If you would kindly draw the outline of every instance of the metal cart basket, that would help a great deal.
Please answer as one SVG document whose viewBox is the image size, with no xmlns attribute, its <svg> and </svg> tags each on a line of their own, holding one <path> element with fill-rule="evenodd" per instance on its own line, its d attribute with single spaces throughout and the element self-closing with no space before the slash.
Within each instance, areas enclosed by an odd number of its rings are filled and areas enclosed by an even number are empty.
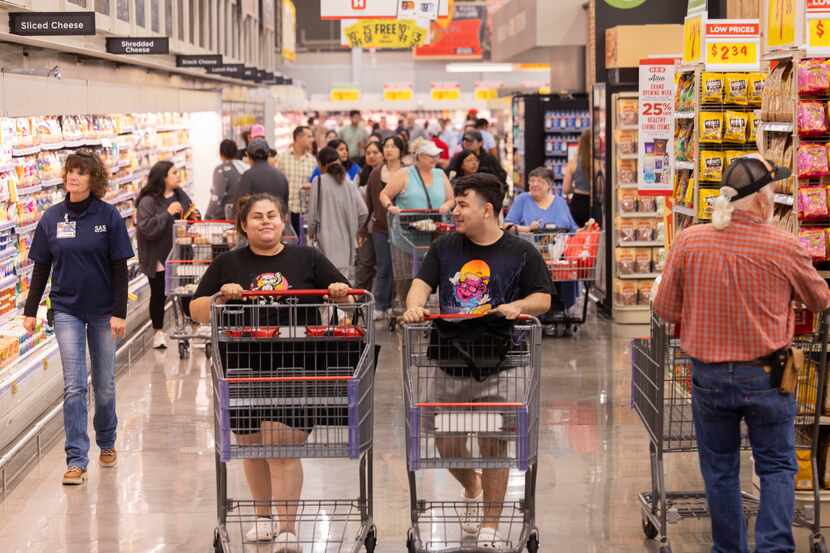
<svg viewBox="0 0 830 553">
<path fill-rule="evenodd" d="M 213 349 L 212 367 L 218 524 L 214 537 L 214 550 L 218 553 L 237 551 L 299 551 L 327 553 L 353 553 L 365 546 L 368 553 L 375 549 L 377 535 L 372 516 L 372 457 L 374 361 L 374 332 L 371 320 L 373 301 L 369 293 L 362 290 L 349 290 L 358 300 L 353 304 L 336 304 L 324 301 L 325 290 L 290 290 L 271 292 L 244 292 L 241 300 L 222 304 L 214 298 L 211 316 Z M 267 459 L 272 458 L 359 459 L 359 497 L 346 499 L 254 500 L 228 498 L 227 463 L 235 459 Z M 296 542 L 279 545 L 259 541 L 254 546 L 246 542 L 245 526 L 253 524 L 264 510 L 269 513 L 277 511 L 280 524 L 292 519 L 296 526 Z"/>
<path fill-rule="evenodd" d="M 190 318 L 188 305 L 197 288 L 199 280 L 215 257 L 235 247 L 237 243 L 237 234 L 233 223 L 228 221 L 176 221 L 173 226 L 173 247 L 165 263 L 165 293 L 172 301 L 175 327 L 169 335 L 171 339 L 178 341 L 179 356 L 182 360 L 188 357 L 191 340 L 209 341 L 209 334 L 205 331 L 200 331 Z M 210 354 L 209 347 L 205 353 Z"/>
<path fill-rule="evenodd" d="M 519 552 L 526 547 L 530 553 L 536 553 L 539 544 L 538 531 L 535 526 L 535 494 L 539 429 L 539 403 L 541 344 L 541 327 L 535 318 L 525 318 L 515 323 L 506 351 L 495 372 L 459 378 L 457 371 L 469 366 L 463 358 L 456 355 L 455 343 L 437 336 L 433 322 L 403 326 L 403 372 L 406 431 L 405 435 L 412 525 L 408 533 L 407 546 L 409 553 L 429 551 L 451 552 L 487 550 L 477 534 L 462 526 L 469 522 L 470 502 L 445 500 L 419 499 L 416 483 L 416 471 L 424 469 L 517 469 L 525 473 L 525 493 L 520 500 L 495 503 L 479 501 L 474 507 L 474 525 L 496 524 L 504 542 L 496 544 L 503 552 Z M 493 356 L 498 346 L 486 338 L 476 341 L 468 350 L 470 356 L 478 362 Z M 446 392 L 454 389 L 452 401 L 447 401 Z M 470 318 L 450 315 L 429 318 Z"/>
<path fill-rule="evenodd" d="M 666 323 L 653 314 L 651 321 L 651 340 L 640 339 L 632 341 L 632 407 L 637 412 L 649 435 L 652 488 L 639 496 L 644 534 L 650 539 L 660 539 L 660 553 L 671 553 L 668 535 L 668 524 L 689 518 L 705 518 L 709 516 L 705 493 L 701 491 L 667 491 L 665 482 L 664 453 L 697 451 L 692 409 L 692 360 L 681 352 L 674 325 Z M 807 361 L 805 371 L 798 376 L 796 395 L 798 409 L 796 417 L 796 449 L 799 455 L 809 456 L 812 463 L 812 486 L 810 502 L 797 508 L 794 525 L 811 528 L 811 553 L 827 553 L 820 523 L 820 484 L 818 467 L 820 418 L 825 395 L 828 322 L 828 313 L 824 312 L 814 325 L 811 316 L 806 333 L 796 337 L 794 346 L 805 350 Z M 758 515 L 759 498 L 745 491 L 741 495 L 746 518 Z M 742 424 L 742 449 L 750 448 L 746 427 Z"/>
</svg>

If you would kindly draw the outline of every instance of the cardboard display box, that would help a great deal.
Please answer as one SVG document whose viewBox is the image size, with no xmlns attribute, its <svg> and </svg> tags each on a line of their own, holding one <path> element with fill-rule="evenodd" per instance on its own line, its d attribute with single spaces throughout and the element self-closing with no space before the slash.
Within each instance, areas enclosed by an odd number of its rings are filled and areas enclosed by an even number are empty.
<svg viewBox="0 0 830 553">
<path fill-rule="evenodd" d="M 641 59 L 657 54 L 681 54 L 683 45 L 683 25 L 663 24 L 661 25 L 648 25 L 616 26 L 606 30 L 605 63 L 607 69 L 628 68 L 638 67 Z"/>
</svg>

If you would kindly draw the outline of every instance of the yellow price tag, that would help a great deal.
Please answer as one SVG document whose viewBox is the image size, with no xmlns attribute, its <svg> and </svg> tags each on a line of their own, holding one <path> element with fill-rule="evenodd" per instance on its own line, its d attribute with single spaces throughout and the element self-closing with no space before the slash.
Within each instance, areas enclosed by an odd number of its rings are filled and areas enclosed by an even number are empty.
<svg viewBox="0 0 830 553">
<path fill-rule="evenodd" d="M 778 48 L 791 46 L 795 43 L 797 0 L 766 0 L 767 5 L 766 34 L 768 46 Z"/>
<path fill-rule="evenodd" d="M 448 89 L 443 89 L 437 88 L 431 90 L 431 97 L 433 101 L 453 101 L 460 100 L 461 95 L 460 93 L 460 89 L 456 88 Z"/>
<path fill-rule="evenodd" d="M 384 91 L 384 101 L 394 102 L 399 101 L 411 101 L 414 97 L 412 89 L 388 89 Z"/>
<path fill-rule="evenodd" d="M 330 100 L 333 102 L 356 102 L 360 100 L 360 90 L 356 89 L 332 89 L 330 92 Z"/>
<path fill-rule="evenodd" d="M 722 42 L 709 40 L 706 45 L 707 49 L 706 63 L 707 67 L 712 66 L 724 66 L 733 65 L 738 66 L 758 63 L 758 51 L 756 42 Z"/>
<path fill-rule="evenodd" d="M 701 61 L 702 47 L 703 15 L 699 14 L 694 16 L 690 16 L 685 19 L 684 26 L 683 51 L 682 63 L 686 64 L 698 63 Z"/>
<path fill-rule="evenodd" d="M 476 88 L 474 91 L 474 99 L 477 101 L 488 101 L 493 100 L 498 98 L 498 90 L 495 88 Z"/>
<path fill-rule="evenodd" d="M 809 29 L 808 36 L 808 41 L 807 48 L 812 49 L 818 48 L 825 49 L 830 49 L 830 14 L 824 17 L 810 18 L 807 20 Z"/>
</svg>

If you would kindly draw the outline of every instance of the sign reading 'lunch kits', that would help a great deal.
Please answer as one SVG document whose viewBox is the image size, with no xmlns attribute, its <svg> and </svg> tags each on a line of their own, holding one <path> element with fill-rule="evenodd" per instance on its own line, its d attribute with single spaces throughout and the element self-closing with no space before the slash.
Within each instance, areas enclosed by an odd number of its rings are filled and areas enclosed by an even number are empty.
<svg viewBox="0 0 830 553">
<path fill-rule="evenodd" d="M 166 37 L 106 37 L 106 52 L 114 54 L 138 55 L 157 54 L 169 54 L 169 39 Z"/>
<path fill-rule="evenodd" d="M 9 25 L 11 34 L 26 36 L 33 36 L 96 35 L 95 12 L 9 12 Z"/>
<path fill-rule="evenodd" d="M 223 59 L 222 55 L 176 55 L 176 67 L 199 68 L 215 67 L 223 64 Z"/>
</svg>

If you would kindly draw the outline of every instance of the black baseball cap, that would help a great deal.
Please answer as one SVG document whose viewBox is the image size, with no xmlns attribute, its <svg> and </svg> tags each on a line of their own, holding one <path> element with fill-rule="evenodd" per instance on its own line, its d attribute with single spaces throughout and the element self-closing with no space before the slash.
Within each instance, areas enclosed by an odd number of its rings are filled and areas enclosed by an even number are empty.
<svg viewBox="0 0 830 553">
<path fill-rule="evenodd" d="M 266 140 L 259 138 L 252 140 L 248 145 L 247 150 L 248 156 L 254 157 L 258 154 L 264 158 L 268 156 L 270 148 Z"/>
<path fill-rule="evenodd" d="M 463 140 L 483 142 L 482 134 L 478 131 L 466 131 L 463 136 Z"/>
<path fill-rule="evenodd" d="M 769 160 L 765 160 L 772 168 L 771 172 L 763 162 L 755 157 L 739 157 L 734 160 L 724 173 L 722 180 L 722 186 L 734 188 L 738 194 L 732 198 L 733 202 L 753 194 L 757 192 L 772 182 L 788 178 L 791 174 L 791 170 L 778 166 Z"/>
</svg>

